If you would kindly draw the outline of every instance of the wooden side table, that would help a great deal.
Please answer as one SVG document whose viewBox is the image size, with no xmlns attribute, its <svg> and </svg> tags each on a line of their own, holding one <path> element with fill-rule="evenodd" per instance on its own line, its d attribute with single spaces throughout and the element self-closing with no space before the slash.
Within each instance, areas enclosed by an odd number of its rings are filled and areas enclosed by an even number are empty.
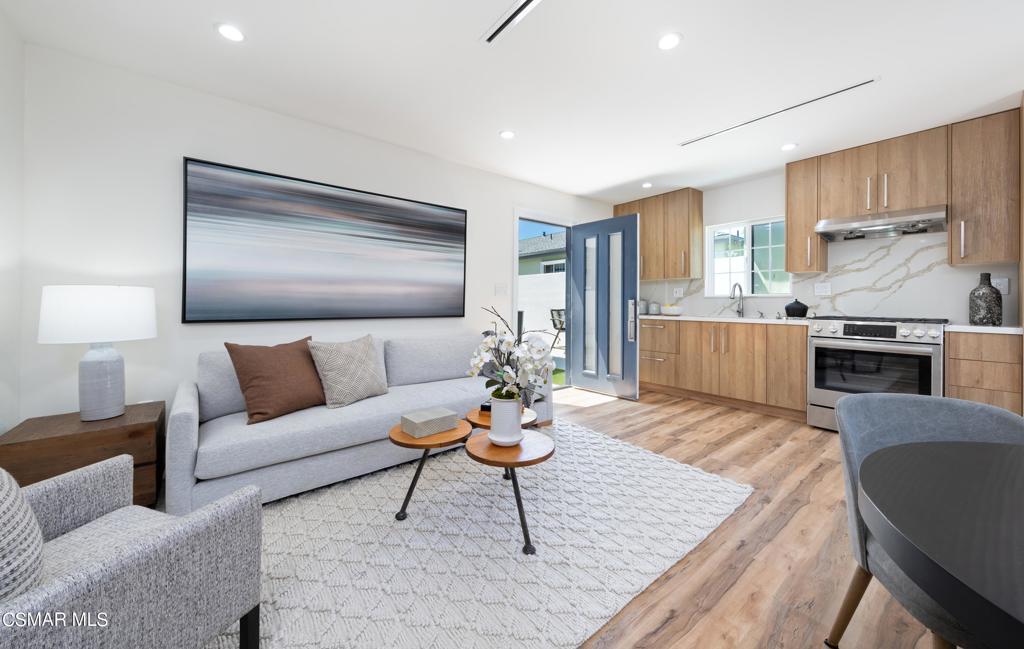
<svg viewBox="0 0 1024 649">
<path fill-rule="evenodd" d="M 389 432 L 389 440 L 397 446 L 424 450 L 400 510 L 395 517 L 399 521 L 407 519 L 407 508 L 427 458 L 431 450 L 455 445 L 463 442 L 471 435 L 472 431 L 470 424 L 465 421 L 458 421 L 456 428 L 418 438 L 411 436 L 403 431 L 401 424 L 394 426 Z"/>
<path fill-rule="evenodd" d="M 165 403 L 161 401 L 129 405 L 121 416 L 104 420 L 81 422 L 78 412 L 27 419 L 0 437 L 0 465 L 24 486 L 122 454 L 132 455 L 134 459 L 134 504 L 152 507 L 156 504 L 164 471 Z"/>
<path fill-rule="evenodd" d="M 510 447 L 498 446 L 491 443 L 486 434 L 479 434 L 470 438 L 465 445 L 468 456 L 474 460 L 486 465 L 504 468 L 511 479 L 524 539 L 523 554 L 533 555 L 537 551 L 531 541 L 516 472 L 516 468 L 536 465 L 552 457 L 555 449 L 553 439 L 533 429 L 525 429 L 523 439 L 519 445 Z"/>
</svg>

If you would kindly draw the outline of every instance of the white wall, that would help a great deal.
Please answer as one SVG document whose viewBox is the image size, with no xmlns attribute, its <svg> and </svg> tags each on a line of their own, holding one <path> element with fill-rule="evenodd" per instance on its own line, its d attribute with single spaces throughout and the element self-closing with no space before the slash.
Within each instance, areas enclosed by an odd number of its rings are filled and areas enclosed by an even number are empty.
<svg viewBox="0 0 1024 649">
<path fill-rule="evenodd" d="M 978 284 L 979 272 L 991 272 L 994 277 L 1010 277 L 1010 294 L 1003 297 L 1004 325 L 1019 325 L 1018 308 L 1020 288 L 1017 284 L 1018 266 L 1014 264 L 954 267 L 947 263 L 947 232 L 906 236 L 890 239 L 862 240 L 829 244 L 829 272 L 794 275 L 791 297 L 762 297 L 751 299 L 745 304 L 745 316 L 756 318 L 759 310 L 772 319 L 795 296 L 819 314 L 872 315 L 899 317 L 937 317 L 961 324 L 968 323 L 968 292 Z M 706 225 L 781 216 L 785 215 L 785 173 L 781 171 L 713 189 L 704 192 L 704 216 Z M 729 298 L 704 298 L 704 280 L 641 282 L 641 297 L 663 303 L 680 303 L 689 315 L 728 315 L 734 304 Z M 831 283 L 832 296 L 815 296 L 814 285 L 821 282 Z M 685 292 L 682 298 L 673 296 L 676 287 Z"/>
<path fill-rule="evenodd" d="M 20 305 L 21 288 L 20 272 L 22 207 L 23 125 L 23 43 L 5 15 L 0 12 L 0 434 L 18 422 Z"/>
<path fill-rule="evenodd" d="M 77 409 L 76 364 L 85 346 L 42 346 L 35 343 L 40 286 L 51 283 L 118 283 L 154 285 L 158 294 L 159 339 L 119 344 L 127 364 L 128 400 L 171 399 L 178 380 L 194 376 L 195 355 L 202 350 L 222 349 L 222 342 L 275 343 L 310 335 L 323 340 L 345 339 L 369 332 L 383 337 L 484 329 L 489 320 L 480 307 L 492 304 L 509 312 L 515 268 L 509 260 L 514 240 L 513 215 L 517 206 L 567 216 L 578 222 L 610 216 L 612 207 L 462 166 L 411 150 L 233 102 L 30 44 L 26 49 L 25 198 L 21 415 L 28 416 Z M 181 159 L 184 155 L 467 209 L 469 214 L 467 260 L 466 319 L 448 319 L 180 325 L 182 232 Z"/>
</svg>

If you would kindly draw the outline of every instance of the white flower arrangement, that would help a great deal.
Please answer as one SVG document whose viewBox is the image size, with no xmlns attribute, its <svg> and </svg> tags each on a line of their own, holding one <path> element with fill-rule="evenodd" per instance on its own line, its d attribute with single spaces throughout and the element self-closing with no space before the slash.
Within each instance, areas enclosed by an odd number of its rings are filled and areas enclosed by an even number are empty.
<svg viewBox="0 0 1024 649">
<path fill-rule="evenodd" d="M 538 331 L 524 332 L 517 336 L 512 333 L 510 324 L 492 307 L 485 310 L 497 317 L 504 327 L 503 331 L 483 331 L 484 337 L 470 361 L 469 376 L 484 376 L 488 379 L 486 386 L 493 389 L 491 396 L 498 399 L 511 399 L 520 398 L 527 407 L 542 398 L 540 391 L 550 380 L 555 364 L 551 357 L 554 341 L 549 345 L 541 338 Z"/>
</svg>

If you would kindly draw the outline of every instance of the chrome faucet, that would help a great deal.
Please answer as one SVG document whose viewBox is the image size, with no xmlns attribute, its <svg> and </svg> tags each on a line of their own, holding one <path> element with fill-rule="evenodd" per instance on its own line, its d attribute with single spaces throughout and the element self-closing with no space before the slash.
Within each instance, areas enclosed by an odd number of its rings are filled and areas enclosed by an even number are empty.
<svg viewBox="0 0 1024 649">
<path fill-rule="evenodd" d="M 738 292 L 738 303 L 735 309 L 738 317 L 742 318 L 744 313 L 743 304 L 743 289 L 740 283 L 736 282 L 732 287 L 729 295 L 730 299 L 737 299 L 737 290 Z"/>
</svg>

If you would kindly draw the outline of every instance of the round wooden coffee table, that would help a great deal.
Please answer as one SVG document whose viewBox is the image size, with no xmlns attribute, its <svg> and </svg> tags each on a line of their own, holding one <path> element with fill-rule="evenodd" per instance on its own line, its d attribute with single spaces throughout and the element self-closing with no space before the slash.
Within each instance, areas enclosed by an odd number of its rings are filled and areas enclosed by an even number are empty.
<svg viewBox="0 0 1024 649">
<path fill-rule="evenodd" d="M 410 485 L 400 511 L 394 516 L 398 520 L 405 520 L 407 516 L 406 510 L 416 486 L 426 460 L 431 450 L 455 445 L 466 441 L 472 433 L 472 426 L 466 421 L 459 421 L 456 428 L 419 438 L 414 437 L 404 432 L 400 424 L 393 427 L 389 432 L 389 440 L 396 445 L 407 448 L 422 449 L 423 453 L 419 462 L 412 481 Z"/>
<path fill-rule="evenodd" d="M 492 444 L 486 434 L 478 434 L 468 439 L 465 446 L 468 456 L 474 460 L 486 465 L 504 468 L 511 479 L 524 538 L 523 553 L 528 555 L 536 552 L 535 546 L 531 543 L 520 490 L 515 469 L 539 464 L 553 456 L 555 448 L 553 440 L 544 434 L 532 429 L 523 429 L 523 439 L 518 446 L 504 447 Z"/>
</svg>

